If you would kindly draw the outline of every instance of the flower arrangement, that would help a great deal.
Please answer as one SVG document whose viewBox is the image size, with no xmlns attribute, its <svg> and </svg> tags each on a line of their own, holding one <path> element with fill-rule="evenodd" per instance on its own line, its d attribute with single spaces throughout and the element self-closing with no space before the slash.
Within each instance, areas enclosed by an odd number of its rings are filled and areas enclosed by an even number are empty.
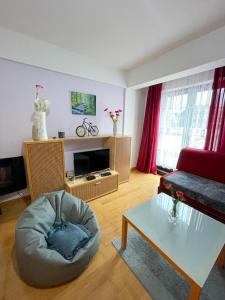
<svg viewBox="0 0 225 300">
<path fill-rule="evenodd" d="M 36 85 L 36 98 L 34 102 L 34 105 L 35 111 L 32 117 L 33 124 L 32 129 L 32 136 L 33 140 L 47 140 L 48 138 L 46 124 L 46 112 L 48 111 L 49 107 L 49 101 L 47 100 L 41 99 L 39 95 L 41 90 L 43 89 L 43 86 L 39 85 Z"/>
<path fill-rule="evenodd" d="M 114 111 L 110 111 L 108 110 L 110 109 L 106 108 L 105 107 L 104 112 L 108 112 L 107 113 L 111 119 L 112 119 L 113 123 L 118 123 L 121 112 L 122 114 L 122 109 L 118 109 Z"/>
<path fill-rule="evenodd" d="M 40 112 L 46 112 L 48 111 L 50 102 L 49 101 L 45 99 L 45 100 L 40 98 L 39 95 L 41 89 L 43 89 L 43 86 L 39 85 L 36 85 L 36 98 L 34 102 L 35 111 Z"/>
<path fill-rule="evenodd" d="M 173 207 L 171 213 L 171 215 L 172 219 L 176 219 L 177 215 L 177 204 L 178 202 L 182 202 L 186 201 L 185 196 L 184 198 L 184 193 L 181 191 L 176 191 L 172 184 L 168 183 L 163 185 L 165 186 L 164 187 L 168 190 L 169 190 L 173 199 Z"/>
<path fill-rule="evenodd" d="M 173 201 L 177 202 L 176 203 L 180 201 L 182 202 L 186 200 L 184 196 L 184 193 L 181 191 L 176 191 L 173 186 L 172 184 L 168 183 L 164 185 L 165 188 L 170 191 L 171 194 L 173 198 Z"/>
<path fill-rule="evenodd" d="M 116 136 L 117 134 L 117 124 L 119 121 L 120 114 L 122 113 L 122 109 L 118 109 L 114 111 L 110 111 L 108 110 L 110 109 L 106 108 L 105 107 L 104 112 L 106 112 L 112 120 L 113 122 L 113 135 Z"/>
</svg>

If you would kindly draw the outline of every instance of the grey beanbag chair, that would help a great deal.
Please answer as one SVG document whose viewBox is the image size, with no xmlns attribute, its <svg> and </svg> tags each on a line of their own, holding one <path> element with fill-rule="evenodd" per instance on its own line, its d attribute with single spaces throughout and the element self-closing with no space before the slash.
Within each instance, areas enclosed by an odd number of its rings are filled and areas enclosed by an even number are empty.
<svg viewBox="0 0 225 300">
<path fill-rule="evenodd" d="M 73 279 L 79 275 L 85 268 L 97 251 L 99 244 L 100 236 L 98 223 L 92 210 L 85 202 L 64 191 L 45 194 L 32 203 L 22 214 L 16 224 L 16 253 L 19 272 L 23 280 L 29 284 L 36 287 L 52 287 L 64 283 Z M 46 240 L 47 234 L 59 215 L 63 221 L 68 222 L 82 224 L 91 232 L 92 237 L 84 247 L 78 250 L 77 254 L 71 260 L 67 260 L 55 250 L 48 249 Z"/>
</svg>

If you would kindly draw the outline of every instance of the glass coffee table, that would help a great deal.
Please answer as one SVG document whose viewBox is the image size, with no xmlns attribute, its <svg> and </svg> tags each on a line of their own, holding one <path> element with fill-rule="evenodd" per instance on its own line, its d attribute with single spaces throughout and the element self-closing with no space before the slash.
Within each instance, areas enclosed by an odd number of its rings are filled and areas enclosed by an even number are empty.
<svg viewBox="0 0 225 300">
<path fill-rule="evenodd" d="M 190 207 L 184 203 L 178 203 L 178 220 L 176 224 L 170 223 L 168 219 L 169 213 L 172 207 L 172 198 L 164 193 L 161 193 L 142 204 L 125 212 L 122 217 L 122 249 L 126 250 L 128 223 L 132 226 L 165 260 L 189 282 L 191 287 L 189 299 L 199 299 L 202 288 L 213 266 L 216 262 L 219 267 L 223 266 L 225 259 L 225 225 L 202 213 L 195 209 Z"/>
</svg>

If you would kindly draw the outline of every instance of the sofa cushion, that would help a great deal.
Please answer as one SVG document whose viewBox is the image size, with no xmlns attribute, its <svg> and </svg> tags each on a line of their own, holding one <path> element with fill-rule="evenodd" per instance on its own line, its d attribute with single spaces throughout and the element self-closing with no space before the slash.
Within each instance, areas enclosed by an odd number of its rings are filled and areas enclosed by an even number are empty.
<svg viewBox="0 0 225 300">
<path fill-rule="evenodd" d="M 181 150 L 178 161 L 177 166 L 177 170 L 187 172 L 199 176 L 220 182 L 225 184 L 225 153 L 204 150 L 191 148 L 188 147 Z"/>
<path fill-rule="evenodd" d="M 197 201 L 206 206 L 214 209 L 219 211 L 225 215 L 225 184 L 221 183 L 195 175 L 182 171 L 177 171 L 163 178 L 163 183 L 171 183 L 175 189 L 183 192 L 187 197 Z"/>
<path fill-rule="evenodd" d="M 89 241 L 91 237 L 91 233 L 83 225 L 79 224 L 73 224 L 69 222 L 63 222 L 59 225 L 53 226 L 50 230 L 48 234 L 47 242 L 48 244 L 48 248 L 59 252 L 64 258 L 69 260 L 73 258 L 76 254 L 80 248 L 81 249 Z"/>
</svg>

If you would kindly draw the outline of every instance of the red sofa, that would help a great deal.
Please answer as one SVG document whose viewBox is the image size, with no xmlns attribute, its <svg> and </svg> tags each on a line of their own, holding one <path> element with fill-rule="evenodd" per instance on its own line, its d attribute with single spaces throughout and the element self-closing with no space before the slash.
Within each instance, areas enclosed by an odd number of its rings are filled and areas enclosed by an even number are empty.
<svg viewBox="0 0 225 300">
<path fill-rule="evenodd" d="M 177 170 L 161 177 L 158 192 L 164 192 L 168 194 L 171 193 L 166 189 L 165 184 L 170 183 L 174 186 L 175 190 L 183 191 L 187 204 L 212 217 L 224 223 L 225 223 L 225 153 L 221 153 L 190 148 L 183 148 L 180 153 L 177 165 Z"/>
</svg>

